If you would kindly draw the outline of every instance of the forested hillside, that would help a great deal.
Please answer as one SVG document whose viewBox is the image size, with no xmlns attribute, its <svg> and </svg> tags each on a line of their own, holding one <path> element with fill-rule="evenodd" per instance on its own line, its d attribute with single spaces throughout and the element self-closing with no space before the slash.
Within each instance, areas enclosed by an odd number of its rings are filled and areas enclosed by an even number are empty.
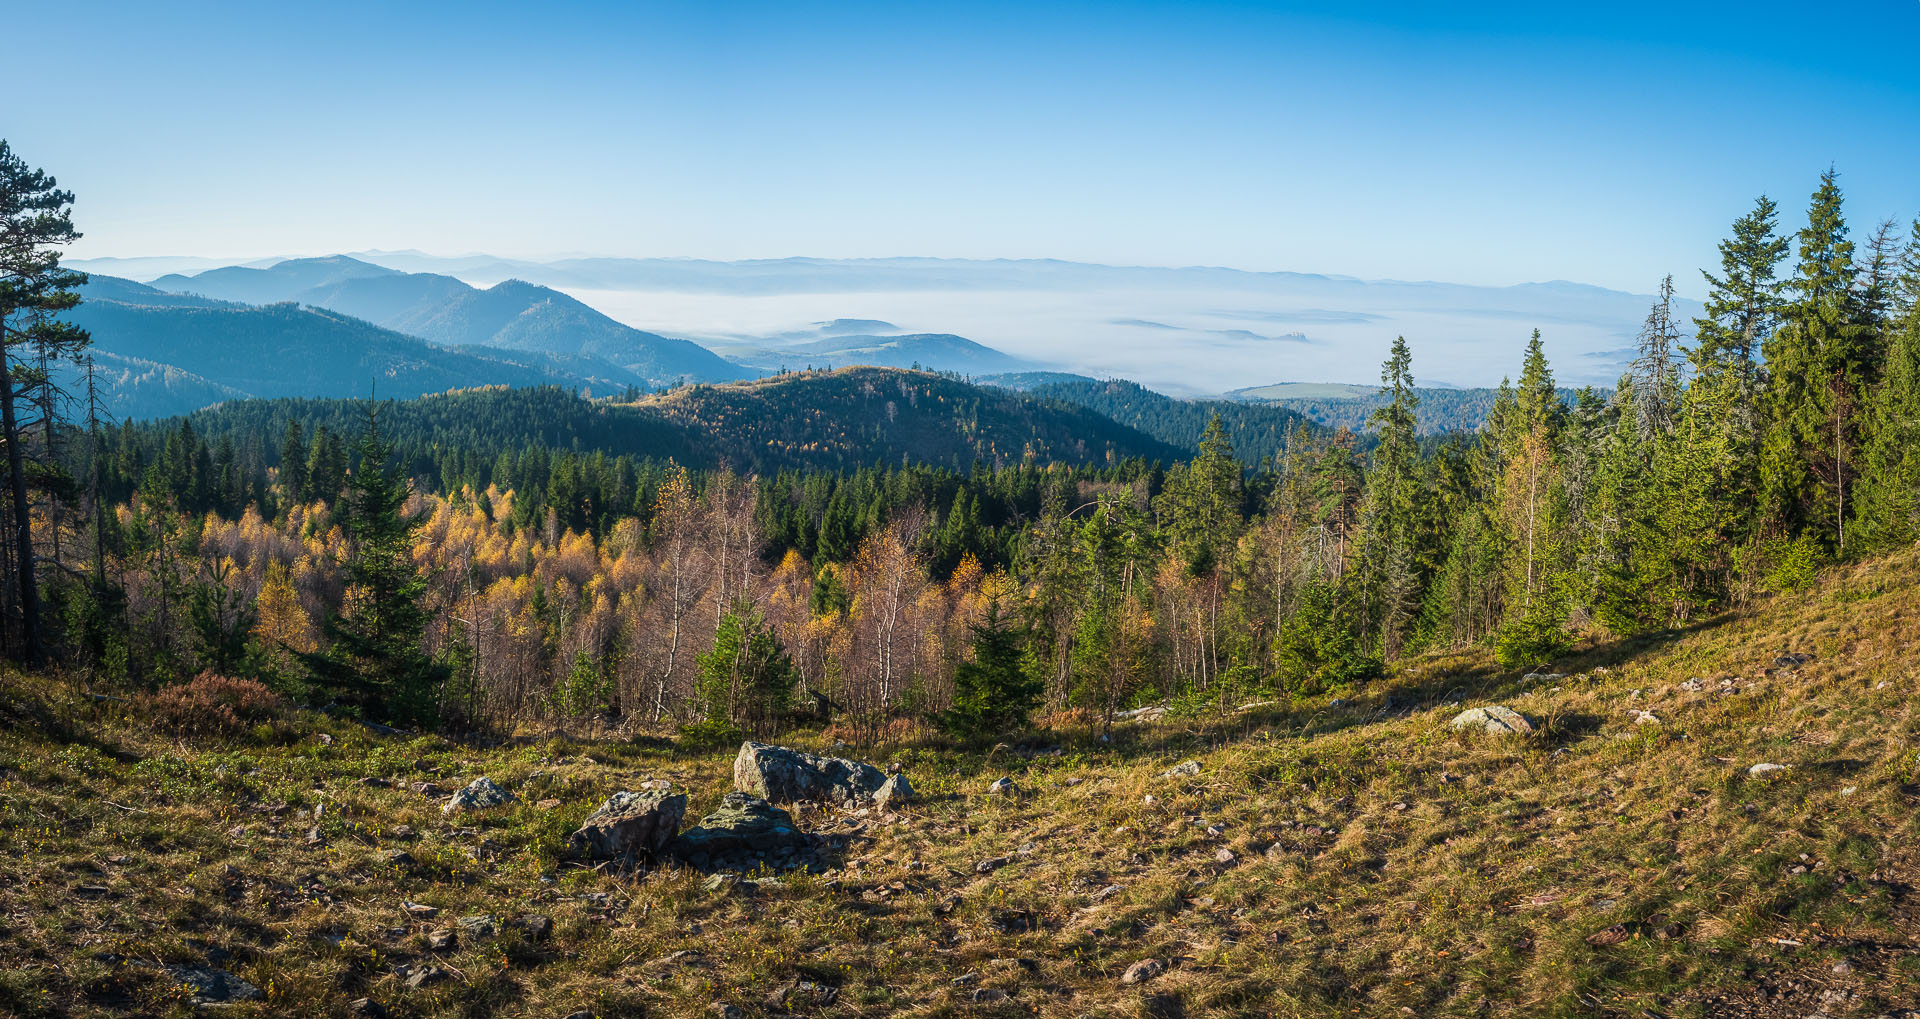
<svg viewBox="0 0 1920 1019">
<path fill-rule="evenodd" d="M 1224 400 L 1179 400 L 1124 380 L 1041 381 L 1028 389 L 1032 394 L 1078 405 L 1176 446 L 1195 450 L 1210 422 L 1218 418 L 1240 458 L 1250 464 L 1274 461 L 1284 456 L 1293 435 L 1308 421 L 1294 409 Z"/>
<path fill-rule="evenodd" d="M 1458 389 L 1417 388 L 1414 393 L 1420 402 L 1419 435 L 1430 436 L 1474 432 L 1484 424 L 1501 397 L 1501 390 L 1482 388 Z M 1261 397 L 1256 392 L 1237 394 L 1236 398 L 1297 413 L 1321 425 L 1358 431 L 1365 429 L 1374 414 L 1390 404 L 1391 398 L 1375 390 L 1314 396 Z M 1561 390 L 1561 401 L 1571 406 L 1578 397 L 1575 391 Z M 1602 399 L 1610 397 L 1611 389 L 1597 388 L 1594 395 Z"/>
</svg>

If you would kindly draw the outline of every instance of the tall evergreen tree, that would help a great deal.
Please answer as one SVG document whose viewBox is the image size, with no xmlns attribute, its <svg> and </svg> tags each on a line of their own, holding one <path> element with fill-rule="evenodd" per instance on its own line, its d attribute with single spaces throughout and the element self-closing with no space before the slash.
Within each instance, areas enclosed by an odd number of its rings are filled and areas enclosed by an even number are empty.
<svg viewBox="0 0 1920 1019">
<path fill-rule="evenodd" d="M 1872 331 L 1862 322 L 1854 250 L 1843 215 L 1843 196 L 1834 171 L 1827 171 L 1813 195 L 1806 226 L 1798 232 L 1798 266 L 1788 286 L 1793 298 L 1783 308 L 1784 324 L 1765 346 L 1767 364 L 1766 427 L 1760 462 L 1762 509 L 1769 524 L 1785 536 L 1815 535 L 1828 550 L 1844 552 L 1848 494 L 1858 474 L 1857 462 L 1866 413 L 1864 394 L 1876 379 L 1879 361 Z"/>
<path fill-rule="evenodd" d="M 90 341 L 87 333 L 54 317 L 80 304 L 77 288 L 86 281 L 85 275 L 60 267 L 61 248 L 80 237 L 71 220 L 72 193 L 58 188 L 55 178 L 30 167 L 0 139 L 0 440 L 6 447 L 7 511 L 5 522 L 13 591 L 17 594 L 18 644 L 7 643 L 15 658 L 37 665 L 46 655 L 32 526 L 31 465 L 27 447 L 33 430 L 25 412 L 37 403 L 51 414 L 49 364 L 53 359 L 74 358 Z"/>
<path fill-rule="evenodd" d="M 305 656 L 320 682 L 366 712 L 422 725 L 433 720 L 443 670 L 423 651 L 422 640 L 429 618 L 424 602 L 429 586 L 412 559 L 412 537 L 423 522 L 405 510 L 409 487 L 388 465 L 390 449 L 380 436 L 377 409 L 369 407 L 366 429 L 358 445 L 360 461 L 348 480 L 341 515 L 349 546 L 342 568 L 347 587 L 342 607 L 327 617 L 323 629 L 330 644 L 323 653 Z"/>
</svg>

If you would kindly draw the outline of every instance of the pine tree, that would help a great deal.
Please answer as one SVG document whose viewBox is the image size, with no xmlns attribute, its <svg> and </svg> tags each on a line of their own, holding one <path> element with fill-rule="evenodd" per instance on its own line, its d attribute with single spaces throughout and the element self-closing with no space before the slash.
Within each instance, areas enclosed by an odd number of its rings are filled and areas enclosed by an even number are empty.
<svg viewBox="0 0 1920 1019">
<path fill-rule="evenodd" d="M 19 644 L 8 643 L 8 650 L 21 662 L 38 665 L 46 655 L 29 492 L 35 467 L 27 450 L 31 429 L 24 410 L 38 403 L 51 410 L 49 364 L 54 359 L 75 358 L 90 341 L 87 333 L 54 317 L 81 302 L 76 289 L 87 281 L 85 275 L 60 267 L 61 248 L 80 237 L 71 220 L 72 193 L 59 189 L 54 178 L 31 168 L 0 139 L 0 440 L 6 448 L 7 518 L 12 586 L 17 595 Z"/>
<path fill-rule="evenodd" d="M 728 741 L 741 729 L 762 737 L 772 735 L 776 721 L 789 705 L 798 678 L 794 665 L 761 611 L 749 603 L 739 602 L 721 616 L 712 648 L 697 657 L 696 691 L 705 714 L 704 722 L 690 728 L 690 734 L 710 742 Z"/>
</svg>

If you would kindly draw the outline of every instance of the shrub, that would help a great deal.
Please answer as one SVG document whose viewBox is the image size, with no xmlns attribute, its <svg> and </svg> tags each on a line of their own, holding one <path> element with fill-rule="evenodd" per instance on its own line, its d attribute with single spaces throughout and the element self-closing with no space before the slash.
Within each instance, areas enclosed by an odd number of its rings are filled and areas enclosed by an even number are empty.
<svg viewBox="0 0 1920 1019">
<path fill-rule="evenodd" d="M 189 682 L 165 687 L 140 699 L 140 705 L 156 728 L 183 736 L 239 735 L 255 725 L 275 719 L 283 707 L 281 698 L 256 680 L 234 678 L 205 671 Z"/>
</svg>

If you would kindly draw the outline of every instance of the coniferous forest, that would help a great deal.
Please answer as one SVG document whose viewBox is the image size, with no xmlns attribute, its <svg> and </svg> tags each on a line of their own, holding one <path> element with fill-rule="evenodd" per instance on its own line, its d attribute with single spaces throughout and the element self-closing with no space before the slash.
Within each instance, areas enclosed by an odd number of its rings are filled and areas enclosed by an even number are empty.
<svg viewBox="0 0 1920 1019">
<path fill-rule="evenodd" d="M 1850 226 L 1837 174 L 1822 174 L 1802 210 L 1761 198 L 1720 243 L 1702 319 L 1676 320 L 1669 277 L 1648 313 L 1630 369 L 1605 393 L 1556 386 L 1549 333 L 1514 338 L 1514 369 L 1478 430 L 1423 436 L 1417 337 L 1384 343 L 1379 399 L 1359 433 L 1278 417 L 1236 424 L 1260 449 L 1249 457 L 1217 412 L 1191 447 L 1168 411 L 1136 430 L 1102 415 L 1099 401 L 1019 396 L 928 373 L 860 368 L 593 401 L 562 389 L 476 390 L 413 401 L 248 401 L 163 421 L 105 421 L 90 386 L 86 334 L 63 321 L 83 277 L 59 267 L 73 196 L 3 147 L 0 414 L 6 448 L 4 646 L 17 663 L 60 662 L 104 684 L 151 691 L 210 675 L 256 681 L 292 700 L 404 727 L 495 732 L 589 719 L 727 738 L 774 733 L 803 710 L 825 712 L 862 740 L 921 728 L 963 734 L 1057 716 L 1108 726 L 1120 711 L 1155 704 L 1193 715 L 1359 687 L 1416 652 L 1486 644 L 1505 670 L 1543 669 L 1580 646 L 1684 628 L 1762 595 L 1806 586 L 1822 567 L 1909 545 L 1920 535 L 1920 227 Z M 743 673 L 745 646 L 775 664 Z"/>
</svg>

